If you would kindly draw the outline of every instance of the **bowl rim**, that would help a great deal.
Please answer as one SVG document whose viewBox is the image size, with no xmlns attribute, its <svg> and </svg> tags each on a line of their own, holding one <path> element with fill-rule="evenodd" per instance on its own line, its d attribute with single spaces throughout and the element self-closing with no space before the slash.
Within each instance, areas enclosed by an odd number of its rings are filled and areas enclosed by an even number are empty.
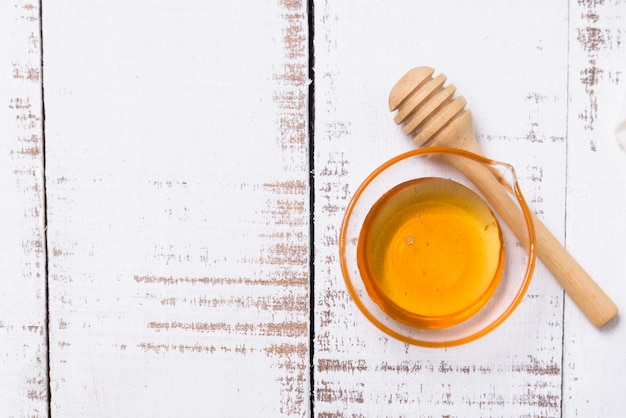
<svg viewBox="0 0 626 418">
<path fill-rule="evenodd" d="M 532 278 L 536 262 L 536 239 L 532 212 L 527 205 L 520 188 L 513 167 L 509 164 L 490 159 L 472 152 L 456 148 L 436 146 L 419 148 L 402 153 L 386 161 L 369 174 L 354 193 L 346 208 L 340 228 L 338 241 L 339 245 L 339 257 L 342 275 L 348 291 L 352 299 L 359 309 L 372 324 L 385 333 L 405 343 L 419 346 L 437 348 L 451 347 L 468 343 L 484 336 L 494 330 L 506 320 L 520 304 L 526 293 Z M 477 331 L 469 335 L 452 340 L 436 341 L 426 341 L 407 336 L 391 329 L 380 321 L 364 304 L 350 280 L 351 275 L 347 263 L 346 256 L 347 234 L 350 220 L 356 205 L 368 186 L 382 173 L 391 166 L 409 158 L 428 154 L 451 154 L 470 159 L 488 166 L 502 165 L 507 167 L 513 175 L 514 181 L 509 191 L 514 195 L 519 204 L 526 223 L 529 236 L 527 253 L 528 257 L 523 282 L 512 301 L 498 317 Z"/>
</svg>

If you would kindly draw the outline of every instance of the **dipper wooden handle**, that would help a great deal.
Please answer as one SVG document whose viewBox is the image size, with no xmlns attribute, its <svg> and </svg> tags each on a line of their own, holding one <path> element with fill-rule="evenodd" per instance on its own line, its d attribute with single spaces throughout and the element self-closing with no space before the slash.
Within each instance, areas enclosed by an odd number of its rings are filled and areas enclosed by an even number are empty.
<svg viewBox="0 0 626 418">
<path fill-rule="evenodd" d="M 408 72 L 392 89 L 389 99 L 390 111 L 398 110 L 395 119 L 396 123 L 404 125 L 404 132 L 408 135 L 414 136 L 413 141 L 418 146 L 444 146 L 460 148 L 478 154 L 482 154 L 475 135 L 470 111 L 464 109 L 466 102 L 462 96 L 453 98 L 456 89 L 451 85 L 444 88 L 445 76 L 432 77 L 434 69 L 427 67 L 417 67 Z M 537 217 L 533 216 L 536 239 L 536 248 L 538 256 L 585 315 L 595 326 L 602 327 L 612 320 L 618 313 L 617 306 L 570 254 Z M 483 167 L 469 163 L 458 162 L 454 165 L 476 185 L 521 241 L 525 239 L 524 227 L 520 222 L 517 206 L 492 172 Z"/>
<path fill-rule="evenodd" d="M 595 326 L 600 327 L 604 326 L 619 313 L 617 306 L 580 265 L 537 217 L 533 215 L 533 223 L 535 228 L 536 250 L 538 256 L 585 315 Z M 521 241 L 525 240 L 525 227 L 519 214 L 519 208 L 491 171 L 480 165 L 462 164 L 460 162 L 455 164 L 458 170 L 472 181 Z"/>
</svg>

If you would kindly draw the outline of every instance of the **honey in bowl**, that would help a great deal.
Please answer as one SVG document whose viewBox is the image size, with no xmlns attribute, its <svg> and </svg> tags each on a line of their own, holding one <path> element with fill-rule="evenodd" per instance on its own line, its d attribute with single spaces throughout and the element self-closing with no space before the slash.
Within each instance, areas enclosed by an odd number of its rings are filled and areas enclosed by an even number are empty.
<svg viewBox="0 0 626 418">
<path fill-rule="evenodd" d="M 439 329 L 457 325 L 475 314 L 486 304 L 497 288 L 504 266 L 504 245 L 499 223 L 490 208 L 474 191 L 455 181 L 437 177 L 430 177 L 406 181 L 387 192 L 373 205 L 364 222 L 357 245 L 357 261 L 367 292 L 386 314 L 401 322 L 418 328 Z"/>
</svg>

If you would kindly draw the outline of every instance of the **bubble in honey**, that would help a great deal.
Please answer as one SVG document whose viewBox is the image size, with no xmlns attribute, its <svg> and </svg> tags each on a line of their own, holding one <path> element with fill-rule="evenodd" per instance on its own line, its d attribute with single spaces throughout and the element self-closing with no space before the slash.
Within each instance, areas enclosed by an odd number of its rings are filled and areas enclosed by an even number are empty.
<svg viewBox="0 0 626 418">
<path fill-rule="evenodd" d="M 456 325 L 478 312 L 495 292 L 503 270 L 504 248 L 500 226 L 489 206 L 473 191 L 457 182 L 442 178 L 431 177 L 408 181 L 397 186 L 388 192 L 375 203 L 366 218 L 359 238 L 357 260 L 368 293 L 385 312 L 396 320 L 422 328 L 442 328 Z"/>
</svg>

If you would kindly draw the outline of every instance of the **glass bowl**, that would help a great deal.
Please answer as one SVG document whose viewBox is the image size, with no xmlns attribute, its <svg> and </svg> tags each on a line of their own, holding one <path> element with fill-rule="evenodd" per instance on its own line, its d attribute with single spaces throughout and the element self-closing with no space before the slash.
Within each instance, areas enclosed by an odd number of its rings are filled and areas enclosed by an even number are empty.
<svg viewBox="0 0 626 418">
<path fill-rule="evenodd" d="M 493 330 L 508 318 L 522 300 L 529 285 L 535 265 L 535 236 L 531 213 L 520 191 L 513 167 L 460 149 L 441 147 L 427 147 L 404 153 L 386 162 L 369 175 L 356 191 L 346 210 L 339 236 L 340 264 L 348 291 L 361 312 L 378 328 L 393 337 L 407 343 L 429 347 L 447 347 L 471 342 Z"/>
</svg>

